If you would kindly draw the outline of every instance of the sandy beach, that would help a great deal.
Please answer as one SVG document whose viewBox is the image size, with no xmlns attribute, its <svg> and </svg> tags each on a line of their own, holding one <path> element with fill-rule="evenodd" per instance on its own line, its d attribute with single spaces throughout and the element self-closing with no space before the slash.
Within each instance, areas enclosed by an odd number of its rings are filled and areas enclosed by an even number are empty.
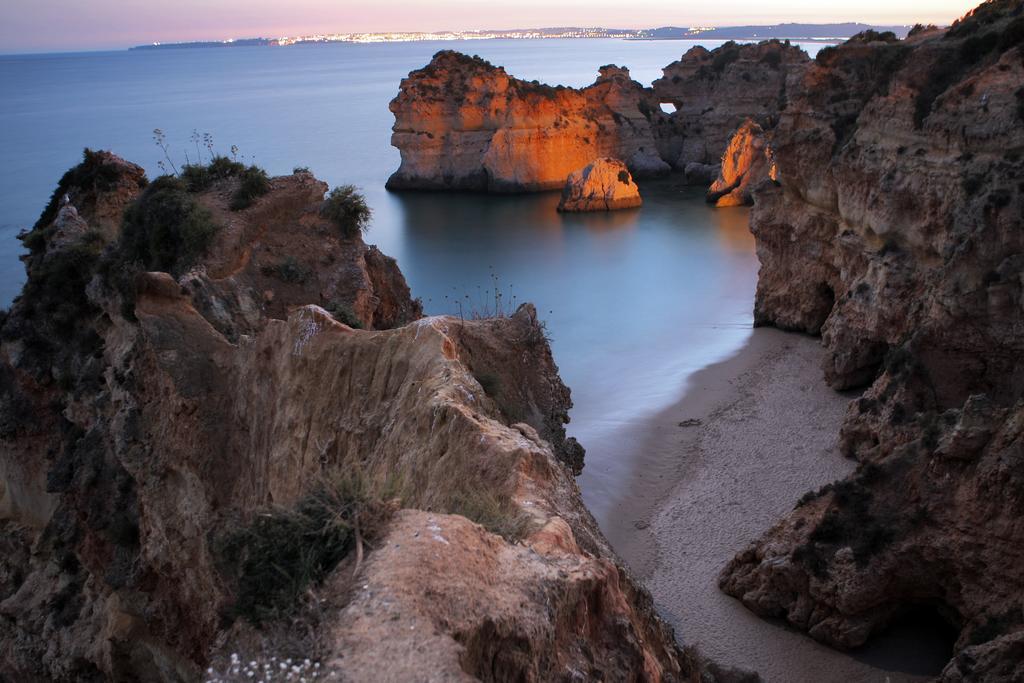
<svg viewBox="0 0 1024 683">
<path fill-rule="evenodd" d="M 945 661 L 929 639 L 911 635 L 911 629 L 895 628 L 858 653 L 839 653 L 781 625 L 760 619 L 717 589 L 717 576 L 729 559 L 784 515 L 804 492 L 847 475 L 856 465 L 838 455 L 834 446 L 849 397 L 827 388 L 819 370 L 823 352 L 817 339 L 770 329 L 757 329 L 738 353 L 691 376 L 683 399 L 622 440 L 622 446 L 636 451 L 635 467 L 623 499 L 610 503 L 614 510 L 604 529 L 614 547 L 650 589 L 661 612 L 675 628 L 680 641 L 695 646 L 718 663 L 758 671 L 765 681 L 916 681 L 929 679 Z"/>
</svg>

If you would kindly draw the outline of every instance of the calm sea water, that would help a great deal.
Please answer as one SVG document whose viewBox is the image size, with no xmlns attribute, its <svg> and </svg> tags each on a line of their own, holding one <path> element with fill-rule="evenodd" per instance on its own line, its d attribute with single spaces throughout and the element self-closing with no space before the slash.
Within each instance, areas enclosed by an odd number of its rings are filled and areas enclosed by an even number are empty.
<svg viewBox="0 0 1024 683">
<path fill-rule="evenodd" d="M 599 64 L 626 64 L 636 79 L 648 84 L 694 43 L 686 41 L 549 40 L 203 49 L 0 57 L 0 306 L 8 306 L 24 281 L 17 231 L 33 224 L 62 173 L 79 160 L 82 148 L 109 149 L 157 174 L 161 153 L 151 141 L 154 127 L 165 130 L 177 163 L 183 163 L 192 130 L 211 133 L 220 152 L 236 144 L 244 157 L 279 175 L 305 165 L 332 185 L 351 183 L 362 187 L 375 213 L 367 239 L 397 259 L 415 294 L 423 298 L 428 313 L 457 313 L 456 300 L 467 309 L 487 306 L 497 282 L 507 302 L 533 301 L 548 324 L 556 359 L 576 401 L 570 430 L 589 449 L 580 488 L 599 522 L 606 522 L 631 466 L 616 445 L 628 440 L 629 428 L 676 401 L 693 373 L 738 351 L 749 337 L 757 263 L 744 209 L 713 210 L 703 203 L 701 190 L 682 187 L 673 179 L 642 183 L 643 209 L 604 215 L 559 215 L 554 194 L 492 197 L 460 194 L 389 194 L 382 186 L 399 164 L 399 153 L 389 145 L 392 117 L 387 107 L 403 76 L 426 63 L 438 49 L 452 48 L 480 55 L 524 78 L 579 87 L 593 82 Z M 820 45 L 804 45 L 813 56 Z"/>
<path fill-rule="evenodd" d="M 644 185 L 645 207 L 610 215 L 564 216 L 555 213 L 555 196 L 488 197 L 471 195 L 389 194 L 382 185 L 399 164 L 399 152 L 390 146 L 391 115 L 387 107 L 402 78 L 441 49 L 454 48 L 482 56 L 524 78 L 579 87 L 594 81 L 599 64 L 627 64 L 637 80 L 648 84 L 694 43 L 689 41 L 545 40 L 173 50 L 0 57 L 0 305 L 7 305 L 24 282 L 16 231 L 34 222 L 63 171 L 78 162 L 83 147 L 109 149 L 144 166 L 153 177 L 162 154 L 151 140 L 154 127 L 165 130 L 177 163 L 184 162 L 192 130 L 211 133 L 220 152 L 236 144 L 242 155 L 278 175 L 304 165 L 333 185 L 353 182 L 364 190 L 376 215 L 367 239 L 397 258 L 415 294 L 423 298 L 429 313 L 455 312 L 455 299 L 482 306 L 497 279 L 507 300 L 533 301 L 547 321 L 562 374 L 575 398 L 572 430 L 590 450 L 581 484 L 599 520 L 620 480 L 615 454 L 602 450 L 603 437 L 677 399 L 690 373 L 737 350 L 749 333 L 757 264 L 743 209 L 713 211 L 701 201 L 700 192 L 663 181 Z"/>
</svg>

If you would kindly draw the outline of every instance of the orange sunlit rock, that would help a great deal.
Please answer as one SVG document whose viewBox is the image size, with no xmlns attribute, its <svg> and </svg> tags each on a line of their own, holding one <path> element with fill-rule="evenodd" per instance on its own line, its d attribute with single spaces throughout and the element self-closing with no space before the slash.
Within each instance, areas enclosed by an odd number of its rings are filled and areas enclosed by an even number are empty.
<svg viewBox="0 0 1024 683">
<path fill-rule="evenodd" d="M 707 199 L 719 207 L 747 205 L 753 204 L 752 189 L 760 182 L 768 178 L 775 179 L 776 171 L 771 150 L 764 131 L 761 126 L 748 118 L 735 132 L 723 156 L 719 176 L 708 190 Z"/>
<path fill-rule="evenodd" d="M 669 172 L 670 166 L 660 157 L 654 129 L 667 120 L 652 92 L 631 79 L 626 68 L 603 66 L 595 83 L 583 89 L 548 86 L 511 77 L 500 67 L 451 51 L 442 51 L 424 68 L 410 73 L 390 107 L 396 118 L 392 142 L 401 151 L 402 165 L 388 182 L 389 189 L 460 189 L 496 192 L 540 191 L 562 188 L 568 175 L 601 157 L 621 158 L 635 175 L 653 175 Z"/>
<path fill-rule="evenodd" d="M 559 211 L 570 212 L 607 211 L 639 207 L 642 203 L 639 189 L 633 180 L 626 165 L 618 159 L 602 158 L 571 174 L 566 182 L 558 208 Z"/>
</svg>

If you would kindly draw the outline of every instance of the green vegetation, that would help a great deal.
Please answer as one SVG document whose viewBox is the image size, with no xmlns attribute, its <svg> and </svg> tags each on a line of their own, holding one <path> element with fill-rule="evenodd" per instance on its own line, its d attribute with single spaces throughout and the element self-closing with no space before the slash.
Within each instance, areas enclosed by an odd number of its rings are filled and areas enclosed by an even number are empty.
<svg viewBox="0 0 1024 683">
<path fill-rule="evenodd" d="M 401 494 L 402 488 L 397 481 L 373 478 L 358 468 L 319 483 L 312 492 L 291 508 L 272 508 L 256 515 L 248 525 L 228 531 L 214 541 L 213 550 L 221 570 L 235 586 L 234 614 L 256 623 L 292 614 L 300 606 L 309 587 L 320 582 L 360 543 L 373 540 L 384 528 L 394 508 L 390 501 Z"/>
<path fill-rule="evenodd" d="M 485 393 L 492 398 L 496 396 L 500 388 L 500 378 L 496 375 L 487 373 L 473 375 Z"/>
<path fill-rule="evenodd" d="M 46 241 L 43 232 L 55 219 L 60 208 L 62 197 L 73 188 L 77 188 L 98 193 L 108 191 L 113 188 L 120 176 L 119 170 L 115 166 L 104 163 L 101 154 L 87 148 L 83 152 L 83 161 L 70 169 L 62 176 L 47 205 L 32 229 L 21 237 L 22 242 L 33 255 L 42 251 Z"/>
<path fill-rule="evenodd" d="M 208 211 L 200 205 L 188 191 L 184 182 L 171 176 L 161 176 L 152 182 L 134 203 L 126 209 L 120 243 L 121 261 L 138 262 L 147 270 L 165 271 L 177 275 L 188 269 L 210 246 L 219 228 Z"/>
<path fill-rule="evenodd" d="M 244 165 L 225 156 L 218 155 L 213 157 L 210 163 L 206 165 L 200 164 L 189 164 L 182 167 L 180 176 L 189 192 L 201 192 L 207 190 L 216 182 L 240 175 L 245 169 Z"/>
<path fill-rule="evenodd" d="M 242 210 L 252 205 L 258 197 L 265 195 L 270 189 L 269 177 L 265 171 L 254 165 L 250 165 L 240 175 L 240 183 L 230 202 L 229 208 L 233 211 Z"/>
<path fill-rule="evenodd" d="M 451 514 L 461 515 L 479 524 L 492 533 L 501 536 L 510 542 L 514 542 L 527 536 L 532 530 L 534 522 L 530 516 L 524 512 L 507 497 L 500 497 L 484 489 L 464 486 L 462 490 L 451 495 L 441 508 Z"/>
<path fill-rule="evenodd" d="M 908 33 L 908 37 L 912 37 L 921 33 L 930 31 L 937 30 L 938 27 L 934 24 L 929 24 L 925 25 L 918 23 L 912 27 Z"/>
<path fill-rule="evenodd" d="M 49 254 L 33 268 L 30 280 L 26 285 L 24 294 L 32 303 L 33 316 L 45 315 L 58 334 L 72 334 L 80 323 L 83 313 L 92 307 L 86 295 L 86 289 L 95 271 L 103 245 L 102 235 L 91 231 L 79 242 Z"/>
<path fill-rule="evenodd" d="M 299 167 L 293 167 L 293 174 L 312 173 L 308 167 L 301 166 Z"/>
<path fill-rule="evenodd" d="M 990 0 L 983 3 L 954 23 L 946 33 L 945 39 L 953 39 L 962 38 L 976 33 L 986 27 L 1004 18 L 1019 13 L 1019 0 Z"/>
<path fill-rule="evenodd" d="M 712 52 L 714 55 L 711 67 L 713 71 L 720 74 L 725 70 L 727 66 L 740 58 L 741 52 L 741 48 L 735 41 L 729 41 L 724 44 Z"/>
<path fill-rule="evenodd" d="M 935 101 L 952 86 L 964 79 L 967 72 L 978 65 L 997 59 L 1002 53 L 1024 43 L 1024 17 L 1014 3 L 997 1 L 985 3 L 953 25 L 945 35 L 944 40 L 963 38 L 957 50 L 949 49 L 933 63 L 915 101 L 915 126 L 920 127 L 933 109 Z M 1000 27 L 993 25 L 1009 17 L 1014 17 Z M 1024 120 L 1024 107 L 1019 113 Z"/>
<path fill-rule="evenodd" d="M 796 508 L 802 507 L 828 493 L 832 494 L 830 505 L 817 526 L 810 533 L 807 541 L 794 549 L 792 560 L 800 563 L 816 576 L 825 577 L 828 571 L 828 560 L 839 547 L 851 547 L 856 564 L 863 567 L 895 538 L 901 525 L 916 528 L 927 521 L 928 514 L 922 507 L 910 508 L 910 514 L 903 516 L 875 502 L 870 487 L 887 477 L 895 476 L 897 470 L 907 466 L 907 459 L 897 457 L 881 465 L 870 463 L 862 464 L 852 478 L 825 485 L 816 492 L 809 491 L 798 501 Z"/>
<path fill-rule="evenodd" d="M 354 186 L 346 185 L 335 188 L 329 193 L 322 206 L 320 212 L 321 216 L 334 222 L 341 230 L 342 235 L 347 238 L 355 238 L 367 229 L 372 213 L 363 196 Z"/>
<path fill-rule="evenodd" d="M 395 477 L 372 476 L 358 466 L 317 483 L 312 492 L 290 507 L 275 507 L 257 513 L 249 523 L 224 530 L 214 537 L 211 547 L 219 569 L 234 587 L 235 599 L 233 614 L 256 624 L 292 614 L 300 607 L 309 588 L 320 582 L 360 545 L 374 542 L 383 532 L 392 514 L 413 491 L 405 482 Z M 512 541 L 522 538 L 532 528 L 532 520 L 509 499 L 496 496 L 483 489 L 466 486 L 467 491 L 458 491 L 426 508 L 463 516 Z"/>
<path fill-rule="evenodd" d="M 252 205 L 257 198 L 267 193 L 270 188 L 269 177 L 264 170 L 254 165 L 247 166 L 223 155 L 215 155 L 208 164 L 189 164 L 182 167 L 180 177 L 187 191 L 194 193 L 206 191 L 216 183 L 233 178 L 238 178 L 239 186 L 232 197 L 229 206 L 232 211 L 242 210 Z"/>
<path fill-rule="evenodd" d="M 780 51 L 774 50 L 765 53 L 762 57 L 761 62 L 773 69 L 778 69 L 781 63 L 782 56 Z"/>
<path fill-rule="evenodd" d="M 349 305 L 339 301 L 332 301 L 324 308 L 338 321 L 354 329 L 362 329 L 364 324 Z"/>
<path fill-rule="evenodd" d="M 289 256 L 277 263 L 272 265 L 266 265 L 261 268 L 261 272 L 266 276 L 271 277 L 275 277 L 286 283 L 301 284 L 307 281 L 311 274 L 310 270 L 301 264 L 293 256 Z"/>
<path fill-rule="evenodd" d="M 847 42 L 858 42 L 862 43 L 879 42 L 898 42 L 899 38 L 891 31 L 879 32 L 872 29 L 869 29 L 856 34 L 849 38 Z"/>
</svg>

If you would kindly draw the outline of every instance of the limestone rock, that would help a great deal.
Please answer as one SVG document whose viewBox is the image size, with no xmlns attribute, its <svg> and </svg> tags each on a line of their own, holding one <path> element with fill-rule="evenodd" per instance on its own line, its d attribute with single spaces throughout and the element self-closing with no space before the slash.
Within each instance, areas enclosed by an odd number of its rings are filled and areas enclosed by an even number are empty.
<svg viewBox="0 0 1024 683">
<path fill-rule="evenodd" d="M 1014 681 L 1014 668 L 996 665 L 1017 658 L 1024 619 L 1020 588 L 1024 583 L 1024 479 L 1020 470 L 1024 428 L 1024 386 L 1019 359 L 1024 355 L 1024 235 L 1020 229 L 1024 205 L 1024 143 L 1019 90 L 1024 78 L 1018 2 L 989 2 L 947 30 L 921 32 L 904 42 L 869 33 L 823 51 L 787 90 L 788 104 L 772 134 L 779 184 L 758 187 L 751 222 L 761 266 L 755 306 L 755 322 L 821 334 L 829 353 L 824 375 L 835 388 L 870 387 L 850 408 L 839 440 L 842 454 L 861 461 L 857 475 L 813 495 L 724 570 L 720 585 L 757 613 L 785 618 L 821 641 L 844 647 L 857 646 L 913 605 L 927 604 L 961 632 L 944 680 Z"/>
<path fill-rule="evenodd" d="M 558 207 L 559 211 L 570 212 L 607 211 L 639 207 L 642 201 L 638 188 L 624 163 L 616 159 L 602 158 L 571 174 L 567 180 Z"/>
<path fill-rule="evenodd" d="M 185 273 L 137 272 L 127 279 L 110 259 L 117 251 L 90 222 L 104 213 L 76 203 L 94 177 L 76 167 L 66 192 L 83 230 L 54 230 L 52 215 L 32 242 L 26 288 L 0 326 L 0 679 L 196 681 L 210 661 L 222 661 L 239 644 L 263 642 L 265 653 L 301 650 L 355 680 L 405 680 L 411 670 L 426 680 L 458 680 L 514 671 L 521 681 L 612 676 L 620 680 L 695 681 L 702 665 L 679 647 L 644 591 L 618 562 L 581 500 L 572 472 L 582 467 L 582 447 L 564 434 L 571 395 L 560 379 L 537 313 L 527 304 L 508 317 L 469 321 L 444 316 L 424 318 L 393 261 L 318 215 L 326 186 L 307 173 L 271 179 L 271 190 L 243 212 L 228 210 L 235 180 L 223 180 L 193 197 L 222 227 L 209 249 Z M 225 538 L 275 510 L 293 509 L 325 481 L 363 471 L 368 480 L 408 481 L 387 508 L 402 507 L 364 547 L 362 562 L 350 558 L 297 599 L 299 614 L 318 615 L 310 636 L 292 616 L 267 617 L 258 629 L 236 617 L 240 591 Z M 120 162 L 94 198 L 96 207 L 132 201 L 145 183 L 130 187 L 132 167 Z M 522 544 L 515 544 L 458 514 L 469 515 Z"/>
<path fill-rule="evenodd" d="M 764 180 L 776 178 L 776 170 L 770 147 L 763 128 L 748 118 L 735 132 L 723 156 L 718 177 L 711 185 L 707 194 L 707 201 L 719 207 L 745 205 L 753 204 L 753 188 Z"/>
<path fill-rule="evenodd" d="M 443 50 L 425 68 L 412 72 L 389 107 L 395 116 L 392 144 L 400 150 L 403 163 L 387 182 L 390 189 L 470 190 L 493 192 L 517 192 L 561 189 L 568 175 L 600 157 L 622 158 L 636 175 L 658 175 L 671 170 L 659 153 L 657 128 L 667 126 L 667 116 L 662 112 L 652 92 L 632 80 L 627 69 L 611 65 L 602 67 L 596 83 L 580 90 L 520 80 L 481 59 Z"/>
<path fill-rule="evenodd" d="M 767 129 L 771 128 L 787 103 L 791 85 L 798 80 L 809 62 L 807 54 L 797 47 L 774 39 L 756 44 L 737 44 L 731 41 L 710 51 L 700 45 L 690 49 L 677 61 L 663 68 L 663 76 L 651 85 L 659 102 L 673 104 L 676 110 L 671 116 L 672 135 L 666 134 L 673 147 L 673 166 L 684 169 L 689 163 L 716 164 L 725 150 L 733 133 L 748 119 Z"/>
</svg>

